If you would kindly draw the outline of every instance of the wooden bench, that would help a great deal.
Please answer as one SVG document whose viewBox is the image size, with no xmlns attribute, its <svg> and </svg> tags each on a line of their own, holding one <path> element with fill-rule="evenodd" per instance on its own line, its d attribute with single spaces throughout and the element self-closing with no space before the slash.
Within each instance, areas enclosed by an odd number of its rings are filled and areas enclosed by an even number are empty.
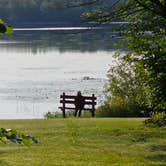
<svg viewBox="0 0 166 166">
<path fill-rule="evenodd" d="M 76 103 L 75 100 L 77 96 L 71 95 L 66 95 L 64 92 L 61 96 L 60 94 L 60 103 L 62 103 L 62 106 L 58 108 L 62 109 L 61 110 L 63 114 L 64 119 L 66 116 L 66 110 L 76 110 L 76 106 L 75 108 Z M 84 100 L 84 106 L 83 110 L 87 110 L 91 112 L 92 113 L 92 117 L 96 116 L 95 115 L 95 111 L 96 99 L 97 99 L 93 93 L 92 96 L 82 96 Z"/>
</svg>

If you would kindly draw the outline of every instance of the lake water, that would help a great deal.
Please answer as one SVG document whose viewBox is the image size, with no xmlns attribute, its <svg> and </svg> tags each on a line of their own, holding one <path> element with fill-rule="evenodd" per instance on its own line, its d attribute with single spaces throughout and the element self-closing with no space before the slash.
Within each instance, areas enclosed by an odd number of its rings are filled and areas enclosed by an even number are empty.
<svg viewBox="0 0 166 166">
<path fill-rule="evenodd" d="M 13 35 L 1 37 L 0 42 L 0 115 L 0 119 L 34 119 L 44 118 L 44 114 L 49 111 L 53 112 L 58 111 L 59 101 L 59 96 L 64 92 L 68 94 L 76 94 L 78 90 L 82 91 L 83 95 L 90 95 L 94 93 L 97 97 L 97 105 L 100 105 L 104 100 L 103 88 L 107 81 L 107 77 L 106 75 L 110 65 L 112 65 L 112 56 L 119 48 L 114 47 L 114 42 L 122 39 L 118 34 L 114 33 L 109 30 L 82 28 L 77 27 L 76 29 L 72 28 L 50 29 L 17 29 Z"/>
</svg>

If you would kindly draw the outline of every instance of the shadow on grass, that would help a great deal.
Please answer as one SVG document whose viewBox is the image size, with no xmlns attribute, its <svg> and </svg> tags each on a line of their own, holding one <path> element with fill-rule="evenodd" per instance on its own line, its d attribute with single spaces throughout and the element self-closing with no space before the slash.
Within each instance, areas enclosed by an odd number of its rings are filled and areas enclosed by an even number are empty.
<svg viewBox="0 0 166 166">
<path fill-rule="evenodd" d="M 151 148 L 152 151 L 165 151 L 166 153 L 166 145 L 164 144 L 160 144 L 162 145 L 153 145 Z"/>
<path fill-rule="evenodd" d="M 3 166 L 8 166 L 10 165 L 6 162 L 2 160 L 0 160 L 0 166 L 2 165 Z"/>
<path fill-rule="evenodd" d="M 157 153 L 147 157 L 149 159 L 153 161 L 157 161 L 166 162 L 166 145 L 164 144 L 158 144 L 160 145 L 155 145 L 151 146 L 151 151 Z"/>
<path fill-rule="evenodd" d="M 5 150 L 0 150 L 0 156 L 7 153 Z M 0 159 L 0 161 L 1 161 L 1 160 Z M 0 166 L 1 166 L 1 165 L 0 164 Z"/>
<path fill-rule="evenodd" d="M 157 154 L 153 155 L 146 157 L 152 161 L 155 161 L 166 162 L 166 154 Z"/>
</svg>

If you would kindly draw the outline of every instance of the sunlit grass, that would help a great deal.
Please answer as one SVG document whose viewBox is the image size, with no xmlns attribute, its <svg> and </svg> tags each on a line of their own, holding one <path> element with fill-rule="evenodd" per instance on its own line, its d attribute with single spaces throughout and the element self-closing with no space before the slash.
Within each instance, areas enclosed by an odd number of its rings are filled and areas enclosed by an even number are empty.
<svg viewBox="0 0 166 166">
<path fill-rule="evenodd" d="M 12 128 L 22 132 L 36 136 L 39 141 L 38 145 L 34 145 L 29 148 L 11 143 L 5 144 L 0 143 L 0 165 L 5 166 L 40 166 L 69 165 L 73 166 L 76 165 L 89 166 L 125 165 L 130 166 L 137 165 L 135 166 L 144 165 L 164 165 L 166 161 L 166 129 L 162 128 L 148 128 L 144 126 L 142 122 L 145 119 L 127 118 L 114 118 L 106 119 L 94 118 L 69 118 L 65 119 L 39 120 L 22 120 L 0 121 L 0 127 L 8 128 Z"/>
</svg>

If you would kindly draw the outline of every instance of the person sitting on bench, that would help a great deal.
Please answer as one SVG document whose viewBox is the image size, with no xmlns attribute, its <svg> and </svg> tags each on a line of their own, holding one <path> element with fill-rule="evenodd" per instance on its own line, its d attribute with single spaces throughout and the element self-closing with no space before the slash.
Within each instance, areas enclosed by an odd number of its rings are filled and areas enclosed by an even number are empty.
<svg viewBox="0 0 166 166">
<path fill-rule="evenodd" d="M 85 102 L 84 98 L 81 93 L 81 91 L 79 91 L 78 90 L 77 95 L 75 99 L 75 112 L 74 116 L 76 117 L 77 115 L 77 111 L 78 113 L 79 118 L 81 115 L 81 113 L 84 108 Z"/>
</svg>

